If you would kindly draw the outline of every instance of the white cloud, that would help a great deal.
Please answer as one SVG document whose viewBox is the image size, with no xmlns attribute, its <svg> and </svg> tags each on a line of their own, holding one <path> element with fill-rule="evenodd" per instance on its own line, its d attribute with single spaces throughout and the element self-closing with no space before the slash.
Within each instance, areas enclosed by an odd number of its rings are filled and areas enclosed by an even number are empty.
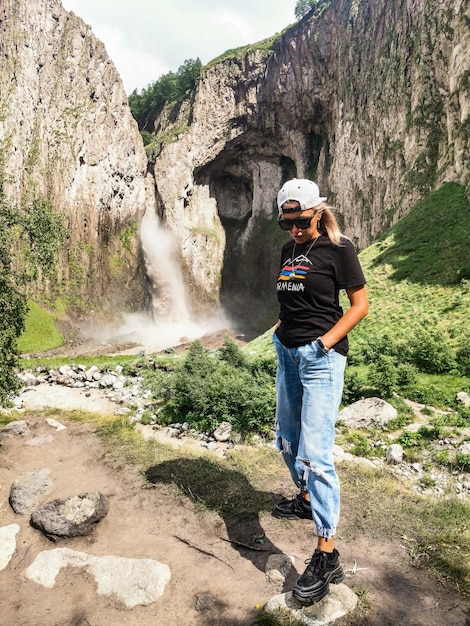
<svg viewBox="0 0 470 626">
<path fill-rule="evenodd" d="M 105 45 L 110 57 L 114 62 L 123 80 L 127 93 L 144 88 L 170 70 L 175 71 L 188 59 L 200 58 L 203 64 L 220 55 L 228 49 L 252 43 L 279 32 L 294 21 L 295 0 L 240 0 L 236 3 L 228 0 L 199 0 L 197 4 L 189 0 L 174 0 L 170 3 L 163 0 L 97 0 L 62 0 L 64 8 L 72 11 L 90 25 L 94 33 Z"/>
<path fill-rule="evenodd" d="M 225 9 L 225 10 L 218 11 L 213 15 L 210 16 L 210 21 L 216 26 L 227 26 L 236 33 L 242 41 L 254 41 L 255 34 L 254 33 L 253 25 L 242 15 L 233 11 Z"/>
</svg>

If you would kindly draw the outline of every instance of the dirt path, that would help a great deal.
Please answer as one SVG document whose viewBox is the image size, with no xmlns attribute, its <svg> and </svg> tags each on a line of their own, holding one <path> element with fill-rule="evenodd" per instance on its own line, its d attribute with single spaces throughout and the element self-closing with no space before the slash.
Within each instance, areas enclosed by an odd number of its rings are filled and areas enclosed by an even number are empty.
<svg viewBox="0 0 470 626">
<path fill-rule="evenodd" d="M 247 626 L 253 624 L 257 611 L 270 597 L 291 588 L 312 550 L 313 538 L 310 523 L 278 520 L 266 513 L 257 519 L 234 525 L 214 512 L 198 510 L 192 501 L 176 494 L 173 485 L 149 485 L 136 469 L 112 463 L 101 441 L 90 425 L 67 423 L 67 430 L 58 431 L 51 427 L 39 411 L 34 417 L 27 416 L 31 433 L 26 437 L 17 435 L 2 438 L 0 448 L 0 526 L 18 523 L 17 548 L 10 563 L 0 574 L 0 626 L 192 626 Z M 348 543 L 339 532 L 338 545 L 345 569 L 360 568 L 355 574 L 349 573 L 345 583 L 357 590 L 365 589 L 370 611 L 353 624 L 373 626 L 462 626 L 470 624 L 464 612 L 469 609 L 462 600 L 447 591 L 425 572 L 411 567 L 404 549 L 397 544 L 362 536 Z M 38 553 L 60 546 L 92 554 L 154 559 L 170 566 L 171 579 L 162 598 L 151 605 L 128 609 L 111 596 L 98 596 L 93 578 L 84 569 L 66 568 L 58 575 L 54 588 L 46 589 L 26 578 L 24 572 Z M 29 517 L 14 514 L 8 503 L 9 487 L 21 472 L 50 468 L 55 490 L 48 499 L 99 490 L 110 498 L 110 511 L 90 537 L 65 540 L 55 545 L 29 525 Z M 266 547 L 293 557 L 294 565 L 285 588 L 266 579 L 264 568 L 268 553 L 249 550 L 234 544 L 233 539 L 249 544 L 255 534 L 266 533 Z M 291 493 L 287 474 L 282 490 L 286 494 Z"/>
</svg>

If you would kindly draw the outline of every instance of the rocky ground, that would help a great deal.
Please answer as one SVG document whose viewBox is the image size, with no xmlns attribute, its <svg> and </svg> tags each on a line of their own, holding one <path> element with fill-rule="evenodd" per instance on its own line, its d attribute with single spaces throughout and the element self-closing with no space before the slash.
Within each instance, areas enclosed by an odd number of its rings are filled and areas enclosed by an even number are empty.
<svg viewBox="0 0 470 626">
<path fill-rule="evenodd" d="M 134 467 L 120 466 L 113 461 L 90 425 L 70 423 L 61 431 L 49 426 L 40 410 L 26 415 L 30 434 L 2 436 L 0 451 L 2 459 L 0 474 L 0 526 L 17 524 L 16 549 L 8 566 L 0 573 L 2 601 L 1 626 L 17 624 L 32 626 L 72 625 L 89 626 L 165 624 L 169 626 L 211 625 L 238 626 L 253 624 L 257 611 L 272 597 L 290 589 L 312 550 L 314 538 L 308 521 L 283 521 L 266 514 L 233 527 L 216 513 L 200 509 L 189 499 L 175 495 L 174 489 L 164 484 L 149 485 Z M 342 540 L 340 531 L 338 545 L 347 574 L 346 585 L 356 590 L 365 589 L 369 612 L 362 623 L 373 626 L 463 626 L 468 623 L 466 604 L 423 570 L 412 567 L 405 548 L 397 543 L 375 539 L 373 534 L 357 537 L 352 541 Z M 29 579 L 24 574 L 39 553 L 59 546 L 96 556 L 112 555 L 136 559 L 153 559 L 170 567 L 171 578 L 162 597 L 151 605 L 128 608 L 114 595 L 98 595 L 94 578 L 86 568 L 74 567 L 62 568 L 50 590 Z M 54 485 L 51 497 L 66 497 L 76 493 L 100 491 L 110 499 L 109 514 L 98 524 L 91 537 L 78 537 L 53 544 L 29 524 L 29 517 L 13 513 L 8 503 L 9 487 L 21 472 L 48 468 Z M 266 576 L 266 561 L 271 552 L 286 555 L 294 562 L 285 582 Z M 248 549 L 254 535 L 265 535 L 264 552 Z M 290 487 L 287 475 L 281 491 L 289 495 Z"/>
<path fill-rule="evenodd" d="M 99 438 L 92 425 L 65 422 L 66 429 L 59 430 L 46 421 L 46 406 L 114 413 L 115 405 L 98 389 L 88 392 L 44 384 L 40 390 L 26 392 L 27 410 L 18 416 L 28 422 L 29 435 L 4 434 L 0 440 L 0 527 L 18 524 L 13 557 L 0 573 L 0 626 L 99 626 L 118 625 L 142 626 L 160 624 L 168 626 L 251 626 L 262 607 L 274 596 L 290 590 L 312 551 L 315 539 L 309 521 L 281 521 L 263 512 L 255 519 L 235 524 L 217 513 L 197 506 L 193 500 L 178 494 L 172 485 L 158 484 L 150 485 L 136 468 L 117 461 Z M 404 544 L 375 537 L 373 530 L 350 539 L 342 535 L 340 526 L 337 543 L 347 575 L 345 585 L 355 590 L 360 598 L 359 606 L 350 617 L 334 622 L 339 626 L 351 623 L 369 626 L 466 626 L 470 624 L 468 603 L 425 571 L 414 567 Z M 29 516 L 15 514 L 8 503 L 10 487 L 20 473 L 48 468 L 53 484 L 51 499 L 100 490 L 110 500 L 109 512 L 89 537 L 78 537 L 53 543 L 29 524 Z M 50 589 L 26 577 L 26 571 L 40 553 L 63 547 L 95 557 L 114 556 L 136 559 L 151 559 L 169 566 L 171 577 L 162 596 L 152 603 L 129 608 L 117 594 L 100 594 L 91 567 L 62 567 Z M 267 573 L 268 558 L 274 554 L 287 556 L 293 566 L 283 579 Z M 293 494 L 287 472 L 265 487 L 275 503 L 276 498 Z M 253 550 L 253 537 L 265 537 L 261 550 Z M 348 511 L 343 509 L 343 519 L 347 521 Z"/>
</svg>

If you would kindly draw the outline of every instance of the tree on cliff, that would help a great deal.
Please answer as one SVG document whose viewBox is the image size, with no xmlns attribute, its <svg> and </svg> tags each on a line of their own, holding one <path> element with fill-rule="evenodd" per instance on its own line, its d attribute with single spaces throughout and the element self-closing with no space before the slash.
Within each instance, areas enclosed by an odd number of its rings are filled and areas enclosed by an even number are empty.
<svg viewBox="0 0 470 626">
<path fill-rule="evenodd" d="M 320 0 L 298 0 L 296 4 L 294 13 L 296 18 L 299 20 L 309 13 L 314 7 L 316 7 Z"/>
<path fill-rule="evenodd" d="M 198 57 L 196 60 L 192 59 L 187 60 L 181 65 L 176 73 L 171 71 L 161 77 L 138 94 L 136 89 L 129 97 L 129 105 L 132 113 L 138 124 L 139 130 L 150 129 L 152 122 L 162 109 L 166 102 L 170 102 L 179 98 L 195 85 L 201 71 L 202 63 Z"/>
<path fill-rule="evenodd" d="M 24 291 L 26 284 L 36 278 L 40 267 L 44 275 L 54 270 L 58 248 L 65 242 L 66 229 L 63 223 L 63 216 L 53 212 L 49 204 L 41 199 L 26 196 L 18 207 L 5 196 L 2 156 L 0 151 L 0 404 L 4 404 L 9 393 L 16 391 L 20 384 L 15 372 L 18 364 L 19 356 L 16 341 L 24 329 L 28 307 Z"/>
</svg>

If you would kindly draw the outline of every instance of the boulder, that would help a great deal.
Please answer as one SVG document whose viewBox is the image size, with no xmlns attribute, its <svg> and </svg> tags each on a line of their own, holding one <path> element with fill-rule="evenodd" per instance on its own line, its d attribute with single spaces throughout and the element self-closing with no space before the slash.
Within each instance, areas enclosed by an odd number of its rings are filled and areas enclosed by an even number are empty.
<svg viewBox="0 0 470 626">
<path fill-rule="evenodd" d="M 51 470 L 47 469 L 43 469 L 35 472 L 27 472 L 20 475 L 13 483 L 10 490 L 9 503 L 15 513 L 23 515 L 31 512 L 40 504 L 51 491 L 52 487 L 52 482 L 49 477 Z"/>
<path fill-rule="evenodd" d="M 55 541 L 59 538 L 66 538 L 90 535 L 94 527 L 106 515 L 109 509 L 108 498 L 99 492 L 76 495 L 66 499 L 57 499 L 46 504 L 31 515 L 30 524 L 41 531 L 49 538 Z"/>
<path fill-rule="evenodd" d="M 342 409 L 337 418 L 342 421 L 348 426 L 354 428 L 373 428 L 386 426 L 389 422 L 397 417 L 397 412 L 395 408 L 384 400 L 376 397 L 362 399 Z"/>
<path fill-rule="evenodd" d="M 18 420 L 8 423 L 2 430 L 3 433 L 10 433 L 26 436 L 30 433 L 27 422 L 24 420 Z"/>
<path fill-rule="evenodd" d="M 470 393 L 464 392 L 462 391 L 457 394 L 457 401 L 467 408 L 470 407 Z"/>
<path fill-rule="evenodd" d="M 15 524 L 11 524 L 0 528 L 0 571 L 6 568 L 10 561 L 16 549 L 16 535 L 20 529 L 19 525 Z"/>
<path fill-rule="evenodd" d="M 217 428 L 213 433 L 214 439 L 219 442 L 224 442 L 229 440 L 231 435 L 232 430 L 232 426 L 229 422 L 223 421 Z"/>
<path fill-rule="evenodd" d="M 388 464 L 397 464 L 403 461 L 404 455 L 404 451 L 401 445 L 397 444 L 391 444 L 388 448 L 386 452 L 386 460 Z"/>
</svg>

